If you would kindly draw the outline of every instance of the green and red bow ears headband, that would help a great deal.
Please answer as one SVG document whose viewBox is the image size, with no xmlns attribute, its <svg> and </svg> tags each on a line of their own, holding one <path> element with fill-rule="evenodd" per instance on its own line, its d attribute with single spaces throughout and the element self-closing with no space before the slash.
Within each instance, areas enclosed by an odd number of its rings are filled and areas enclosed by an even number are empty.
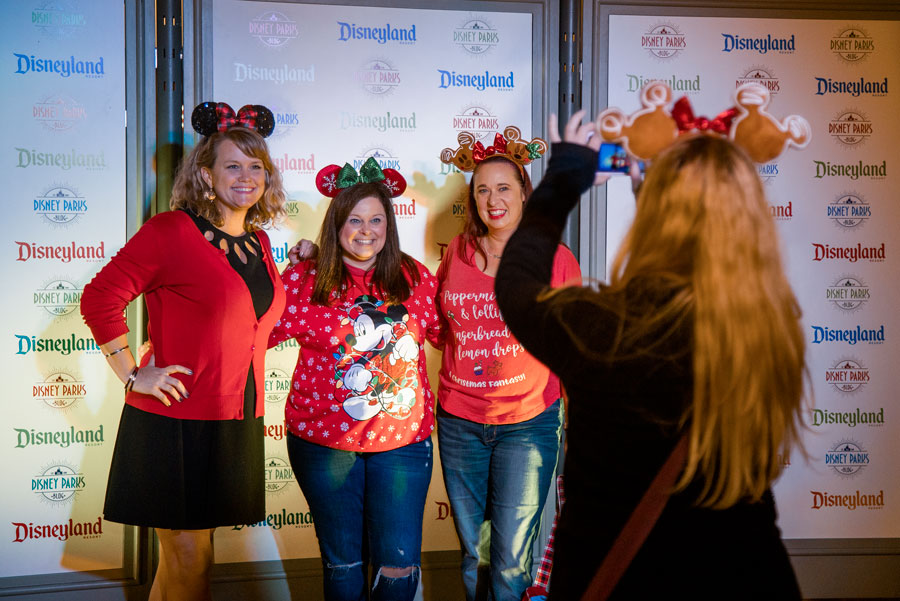
<svg viewBox="0 0 900 601">
<path fill-rule="evenodd" d="M 321 169 L 316 176 L 316 188 L 325 196 L 333 198 L 342 190 L 359 183 L 380 183 L 386 187 L 393 198 L 402 195 L 407 186 L 407 182 L 398 171 L 388 168 L 382 170 L 374 158 L 370 156 L 363 164 L 358 172 L 347 162 L 343 167 L 333 164 Z"/>
<path fill-rule="evenodd" d="M 521 131 L 516 126 L 507 126 L 501 134 L 496 132 L 493 145 L 486 147 L 469 132 L 460 132 L 458 136 L 459 147 L 455 150 L 448 148 L 443 149 L 440 156 L 442 163 L 453 164 L 462 171 L 473 171 L 480 162 L 492 156 L 502 156 L 514 162 L 520 166 L 524 166 L 541 157 L 546 151 L 548 147 L 546 141 L 540 138 L 533 138 L 529 143 L 521 139 Z"/>
<path fill-rule="evenodd" d="M 235 114 L 234 110 L 226 103 L 204 102 L 194 108 L 191 118 L 191 123 L 195 131 L 201 135 L 208 136 L 218 131 L 221 132 L 235 126 L 240 126 L 256 131 L 264 138 L 269 136 L 274 130 L 275 122 L 273 113 L 263 105 L 245 105 Z"/>
</svg>

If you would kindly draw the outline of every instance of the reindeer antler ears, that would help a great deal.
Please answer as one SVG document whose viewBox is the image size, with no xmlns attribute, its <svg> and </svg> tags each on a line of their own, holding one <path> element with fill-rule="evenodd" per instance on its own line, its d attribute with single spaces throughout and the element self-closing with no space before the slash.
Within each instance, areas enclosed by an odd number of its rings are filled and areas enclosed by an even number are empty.
<svg viewBox="0 0 900 601">
<path fill-rule="evenodd" d="M 541 158 L 548 148 L 547 142 L 540 138 L 534 138 L 528 143 L 521 140 L 521 132 L 517 126 L 507 126 L 502 133 L 496 132 L 492 146 L 486 147 L 469 132 L 461 132 L 458 136 L 459 147 L 455 150 L 448 148 L 443 149 L 440 156 L 442 162 L 446 164 L 453 164 L 462 171 L 473 171 L 480 162 L 492 156 L 503 156 L 521 166 L 526 165 L 537 159 Z"/>
<path fill-rule="evenodd" d="M 263 105 L 244 105 L 236 114 L 228 103 L 204 102 L 195 107 L 191 116 L 191 123 L 194 130 L 204 136 L 208 136 L 218 131 L 224 131 L 231 127 L 240 126 L 257 131 L 263 138 L 267 137 L 274 131 L 275 121 L 273 113 Z"/>
</svg>

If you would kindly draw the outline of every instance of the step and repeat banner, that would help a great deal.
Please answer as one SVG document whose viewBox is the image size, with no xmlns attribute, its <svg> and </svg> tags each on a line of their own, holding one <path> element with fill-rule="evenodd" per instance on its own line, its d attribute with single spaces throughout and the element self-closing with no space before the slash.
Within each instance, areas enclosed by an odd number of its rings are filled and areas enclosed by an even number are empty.
<svg viewBox="0 0 900 601">
<path fill-rule="evenodd" d="M 734 88 L 750 80 L 765 85 L 771 94 L 770 113 L 779 119 L 793 113 L 806 117 L 812 128 L 812 141 L 804 150 L 787 150 L 775 162 L 758 166 L 778 228 L 787 271 L 802 307 L 813 401 L 805 415 L 804 442 L 808 458 L 799 453 L 784 458 L 785 469 L 775 488 L 784 538 L 900 538 L 900 479 L 897 475 L 900 452 L 900 409 L 896 397 L 900 376 L 894 364 L 898 355 L 898 313 L 890 298 L 896 298 L 900 276 L 896 238 L 899 216 L 897 142 L 900 132 L 897 116 L 900 79 L 900 23 L 888 21 L 791 20 L 611 15 L 609 25 L 608 104 L 630 113 L 639 108 L 638 90 L 649 80 L 668 82 L 676 99 L 687 95 L 697 115 L 713 116 L 731 106 Z M 612 257 L 633 215 L 633 202 L 626 177 L 609 183 L 607 257 Z"/>
<path fill-rule="evenodd" d="M 472 131 L 486 147 L 492 144 L 495 132 L 515 123 L 528 139 L 540 132 L 531 132 L 533 99 L 533 50 L 531 13 L 455 11 L 217 0 L 212 4 L 212 51 L 201 60 L 212 67 L 212 92 L 204 99 L 227 102 L 236 109 L 246 103 L 263 104 L 275 112 L 276 129 L 268 140 L 272 156 L 281 170 L 289 196 L 287 221 L 271 235 L 275 254 L 282 268 L 288 248 L 300 238 L 316 239 L 329 200 L 315 189 L 316 171 L 330 164 L 359 166 L 371 156 L 382 166 L 399 170 L 410 184 L 404 195 L 393 200 L 403 249 L 435 272 L 447 243 L 460 231 L 465 214 L 466 177 L 438 160 L 443 147 L 457 148 L 459 131 Z M 285 443 L 284 406 L 298 352 L 297 343 L 287 342 L 267 355 L 266 461 L 268 517 L 264 522 L 217 530 L 216 559 L 219 563 L 319 557 L 312 516 L 290 469 Z M 459 548 L 436 454 L 434 474 L 426 505 L 423 551 Z M 432 351 L 427 358 L 432 385 L 436 386 L 440 355 Z"/>
<path fill-rule="evenodd" d="M 110 458 L 123 398 L 122 390 L 80 318 L 79 303 L 83 287 L 126 240 L 124 14 L 122 0 L 27 0 L 3 3 L 0 13 L 3 23 L 0 41 L 0 102 L 6 115 L 0 153 L 10 175 L 0 228 L 2 299 L 2 339 L 6 352 L 0 368 L 4 391 L 0 412 L 0 458 L 3 492 L 0 498 L 0 578 L 90 570 L 123 568 L 124 528 L 102 519 L 102 507 Z"/>
</svg>

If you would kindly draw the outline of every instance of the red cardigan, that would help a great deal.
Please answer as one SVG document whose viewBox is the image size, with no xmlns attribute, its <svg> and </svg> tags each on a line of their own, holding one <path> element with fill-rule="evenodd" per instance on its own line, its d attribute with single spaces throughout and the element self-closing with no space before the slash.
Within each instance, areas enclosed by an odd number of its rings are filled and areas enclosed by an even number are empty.
<svg viewBox="0 0 900 601">
<path fill-rule="evenodd" d="M 181 419 L 243 419 L 243 392 L 252 359 L 256 386 L 256 418 L 264 414 L 264 364 L 269 334 L 285 307 L 285 292 L 272 257 L 268 236 L 263 231 L 257 231 L 274 291 L 272 304 L 260 320 L 256 319 L 250 293 L 244 281 L 229 264 L 224 252 L 209 244 L 188 214 L 181 211 L 169 211 L 151 218 L 85 287 L 81 302 L 82 316 L 99 345 L 129 332 L 123 313 L 129 302 L 143 292 L 149 316 L 149 329 L 157 366 L 180 364 L 193 370 L 193 375 L 172 374 L 184 382 L 190 397 L 167 407 L 154 397 L 134 392 L 128 394 L 124 402 L 144 411 Z"/>
</svg>

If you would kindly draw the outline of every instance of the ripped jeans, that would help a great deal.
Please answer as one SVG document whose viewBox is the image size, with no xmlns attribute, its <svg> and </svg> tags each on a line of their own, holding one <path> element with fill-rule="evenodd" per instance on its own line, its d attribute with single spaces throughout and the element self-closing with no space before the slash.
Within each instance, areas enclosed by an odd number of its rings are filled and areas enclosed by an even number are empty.
<svg viewBox="0 0 900 601">
<path fill-rule="evenodd" d="M 291 465 L 312 514 L 324 567 L 324 593 L 326 601 L 361 601 L 365 599 L 367 586 L 366 561 L 373 567 L 375 575 L 370 601 L 412 601 L 419 586 L 424 505 L 433 467 L 433 446 L 430 439 L 389 451 L 369 453 L 358 453 L 333 449 L 305 441 L 289 434 L 287 444 Z M 402 568 L 413 567 L 409 576 L 393 578 L 382 574 L 382 568 Z"/>
</svg>

